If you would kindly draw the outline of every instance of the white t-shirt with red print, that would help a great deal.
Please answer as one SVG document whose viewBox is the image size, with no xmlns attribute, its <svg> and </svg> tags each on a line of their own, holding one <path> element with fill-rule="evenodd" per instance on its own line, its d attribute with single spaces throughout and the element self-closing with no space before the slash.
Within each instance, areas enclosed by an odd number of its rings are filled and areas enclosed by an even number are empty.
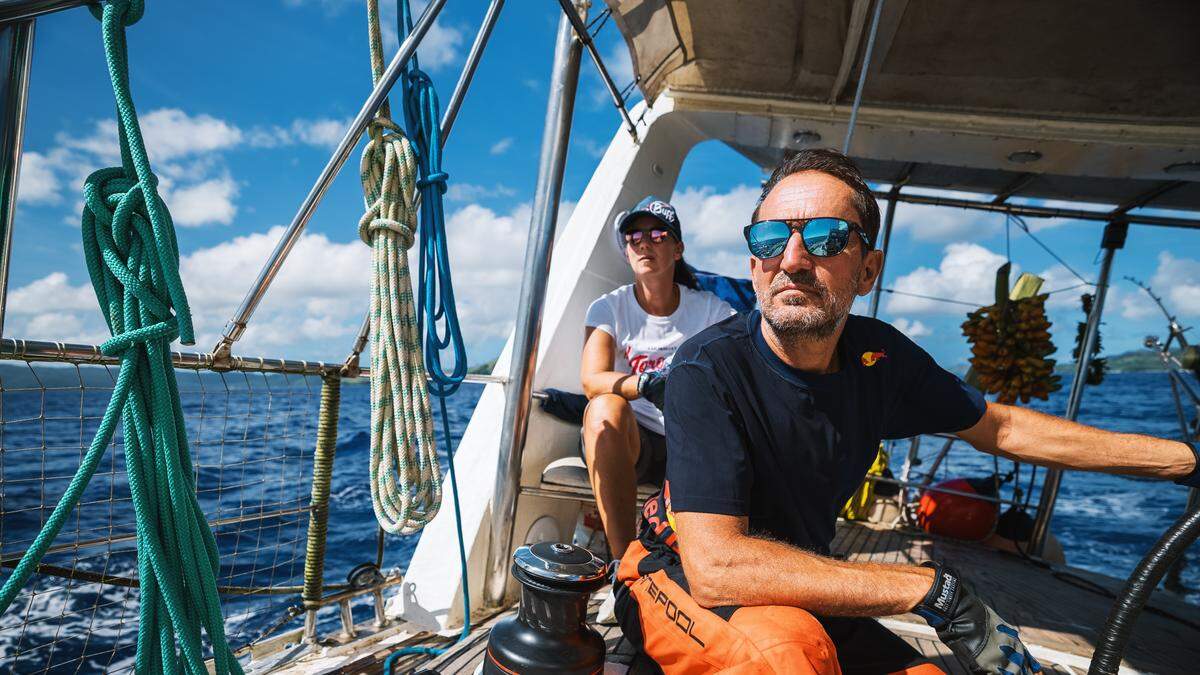
<svg viewBox="0 0 1200 675">
<path fill-rule="evenodd" d="M 649 315 L 637 301 L 634 286 L 630 283 L 596 299 L 587 310 L 585 325 L 608 333 L 615 340 L 614 371 L 636 374 L 663 369 L 668 365 L 677 348 L 686 340 L 707 327 L 736 313 L 730 305 L 712 293 L 679 286 L 680 302 L 675 312 L 668 316 Z M 641 397 L 630 402 L 640 425 L 659 434 L 665 433 L 663 415 L 653 404 Z"/>
</svg>

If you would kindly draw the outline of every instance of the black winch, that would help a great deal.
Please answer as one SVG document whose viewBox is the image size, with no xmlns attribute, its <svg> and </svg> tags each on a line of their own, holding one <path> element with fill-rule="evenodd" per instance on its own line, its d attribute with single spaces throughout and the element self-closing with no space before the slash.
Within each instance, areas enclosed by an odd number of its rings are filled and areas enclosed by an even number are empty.
<svg viewBox="0 0 1200 675">
<path fill-rule="evenodd" d="M 568 675 L 598 673 L 604 668 L 605 645 L 601 635 L 585 623 L 589 594 L 606 584 L 606 565 L 588 550 L 568 544 L 545 542 L 519 548 L 514 554 L 513 575 L 523 585 L 518 613 L 497 623 L 491 631 L 483 670 L 484 674 L 505 675 L 516 673 L 523 675 L 561 674 Z"/>
</svg>

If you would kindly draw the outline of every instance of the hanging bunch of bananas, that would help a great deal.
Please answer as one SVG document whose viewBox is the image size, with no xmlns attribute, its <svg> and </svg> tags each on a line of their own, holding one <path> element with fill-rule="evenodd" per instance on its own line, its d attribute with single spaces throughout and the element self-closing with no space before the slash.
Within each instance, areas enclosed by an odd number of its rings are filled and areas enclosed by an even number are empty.
<svg viewBox="0 0 1200 675">
<path fill-rule="evenodd" d="M 1054 374 L 1055 360 L 1047 357 L 1055 351 L 1049 331 L 1051 324 L 1045 313 L 1046 294 L 1036 295 L 1042 281 L 1031 275 L 1023 275 L 1010 297 L 1008 287 L 1010 265 L 1006 263 L 997 272 L 996 303 L 971 312 L 961 327 L 972 347 L 972 374 L 968 380 L 984 392 L 997 395 L 997 402 L 1009 404 L 1018 401 L 1028 403 L 1031 398 L 1047 399 L 1050 393 L 1061 388 L 1060 378 Z"/>
<path fill-rule="evenodd" d="M 1091 352 L 1091 357 L 1085 377 L 1086 385 L 1098 385 L 1102 383 L 1107 372 L 1107 359 L 1098 356 L 1102 349 L 1100 332 L 1097 327 L 1096 339 Z M 1094 299 L 1092 294 L 1086 293 L 1081 296 L 1082 308 L 1085 320 L 1078 322 L 1075 345 L 1072 355 L 1073 359 L 1078 360 L 1081 352 L 1083 341 L 1086 335 L 1087 319 L 1090 315 Z"/>
</svg>

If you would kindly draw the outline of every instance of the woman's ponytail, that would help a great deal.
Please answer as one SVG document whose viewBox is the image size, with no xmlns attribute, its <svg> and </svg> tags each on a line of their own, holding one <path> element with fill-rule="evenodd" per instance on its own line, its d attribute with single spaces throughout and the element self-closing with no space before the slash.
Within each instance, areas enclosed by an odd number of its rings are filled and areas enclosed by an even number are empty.
<svg viewBox="0 0 1200 675">
<path fill-rule="evenodd" d="M 693 290 L 699 290 L 699 285 L 697 280 L 690 265 L 688 265 L 682 257 L 675 264 L 673 276 L 673 281 L 678 284 Z"/>
</svg>

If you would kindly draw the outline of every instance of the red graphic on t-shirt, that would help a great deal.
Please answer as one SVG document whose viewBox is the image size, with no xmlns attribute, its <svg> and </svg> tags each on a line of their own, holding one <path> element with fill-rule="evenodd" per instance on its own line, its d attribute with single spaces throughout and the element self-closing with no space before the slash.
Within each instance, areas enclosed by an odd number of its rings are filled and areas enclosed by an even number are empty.
<svg viewBox="0 0 1200 675">
<path fill-rule="evenodd" d="M 664 368 L 666 364 L 666 357 L 652 357 L 647 354 L 642 354 L 632 355 L 632 347 L 625 347 L 625 358 L 630 365 L 632 374 L 639 374 L 643 372 L 647 372 L 660 370 Z"/>
</svg>

